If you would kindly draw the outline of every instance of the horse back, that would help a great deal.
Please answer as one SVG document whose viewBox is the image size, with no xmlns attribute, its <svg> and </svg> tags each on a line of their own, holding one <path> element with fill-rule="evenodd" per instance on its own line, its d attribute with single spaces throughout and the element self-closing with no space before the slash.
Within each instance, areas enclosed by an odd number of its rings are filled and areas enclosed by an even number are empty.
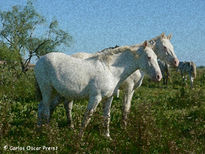
<svg viewBox="0 0 205 154">
<path fill-rule="evenodd" d="M 90 92 L 90 91 L 94 91 L 94 89 L 106 89 L 107 87 L 108 86 L 104 83 L 108 83 L 107 79 L 109 75 L 103 67 L 105 67 L 98 61 L 90 61 L 72 57 L 62 53 L 51 53 L 46 55 L 37 62 L 36 68 L 37 72 L 42 72 L 40 73 L 36 73 L 37 75 L 47 79 L 46 85 L 48 82 L 57 92 L 66 97 L 81 97 L 88 96 Z"/>
</svg>

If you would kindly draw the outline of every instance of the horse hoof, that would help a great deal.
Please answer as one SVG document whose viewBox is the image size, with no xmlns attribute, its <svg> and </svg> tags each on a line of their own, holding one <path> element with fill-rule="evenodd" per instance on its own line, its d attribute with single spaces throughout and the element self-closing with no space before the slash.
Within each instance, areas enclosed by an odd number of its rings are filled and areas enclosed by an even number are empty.
<svg viewBox="0 0 205 154">
<path fill-rule="evenodd" d="M 37 128 L 41 128 L 43 126 L 41 124 L 37 124 Z"/>
<path fill-rule="evenodd" d="M 36 127 L 36 131 L 39 132 L 41 132 L 42 128 L 42 126 L 41 125 L 37 125 Z"/>
<path fill-rule="evenodd" d="M 127 123 L 128 122 L 124 121 L 122 123 L 122 128 L 125 129 L 127 128 Z"/>
<path fill-rule="evenodd" d="M 81 131 L 80 132 L 78 135 L 79 140 L 82 141 L 83 139 L 84 133 L 85 132 Z"/>
<path fill-rule="evenodd" d="M 114 140 L 109 136 L 105 135 L 106 136 L 104 137 L 110 141 Z"/>
<path fill-rule="evenodd" d="M 72 124 L 70 125 L 68 125 L 69 130 L 70 129 L 74 129 L 74 125 Z"/>
<path fill-rule="evenodd" d="M 106 138 L 104 139 L 107 139 L 111 141 L 112 141 L 112 139 L 109 134 L 106 133 L 102 135 Z"/>
</svg>

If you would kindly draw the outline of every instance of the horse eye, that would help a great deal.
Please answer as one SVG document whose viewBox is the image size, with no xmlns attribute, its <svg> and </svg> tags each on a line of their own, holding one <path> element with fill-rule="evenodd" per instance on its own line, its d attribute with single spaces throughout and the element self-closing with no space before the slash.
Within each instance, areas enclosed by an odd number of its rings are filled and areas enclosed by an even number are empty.
<svg viewBox="0 0 205 154">
<path fill-rule="evenodd" d="M 164 49 L 167 50 L 167 47 L 164 46 Z"/>
<path fill-rule="evenodd" d="M 148 56 L 148 60 L 151 60 L 151 58 L 152 57 Z"/>
</svg>

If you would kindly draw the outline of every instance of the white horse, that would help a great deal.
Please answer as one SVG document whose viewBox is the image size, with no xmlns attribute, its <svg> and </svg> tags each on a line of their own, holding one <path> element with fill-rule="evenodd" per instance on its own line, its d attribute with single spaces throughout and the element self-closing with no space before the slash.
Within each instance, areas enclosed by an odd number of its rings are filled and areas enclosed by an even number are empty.
<svg viewBox="0 0 205 154">
<path fill-rule="evenodd" d="M 179 62 L 179 66 L 178 66 L 177 70 L 180 71 L 182 77 L 184 82 L 185 82 L 186 78 L 186 75 L 189 75 L 191 88 L 193 88 L 193 84 L 194 80 L 196 77 L 196 65 L 195 63 L 191 61 L 192 62 L 188 62 L 184 61 L 186 62 Z"/>
<path fill-rule="evenodd" d="M 121 91 L 122 89 L 123 97 L 123 122 L 126 127 L 127 124 L 127 118 L 130 110 L 131 104 L 131 102 L 135 89 L 140 87 L 142 83 L 144 76 L 144 72 L 138 69 L 125 80 L 122 83 L 119 88 Z M 172 66 L 178 66 L 179 61 L 174 52 L 173 46 L 172 45 L 170 41 L 171 37 L 171 35 L 166 36 L 163 32 L 162 34 L 154 38 L 149 41 L 152 45 L 152 47 L 158 58 Z M 68 102 L 66 101 L 65 100 L 64 104 L 68 121 L 68 126 L 73 127 L 71 111 L 72 111 L 73 101 Z M 95 55 L 88 53 L 82 52 L 71 55 L 73 56 L 73 57 L 85 59 L 89 58 Z M 59 103 L 59 98 L 61 97 L 57 97 L 51 104 L 51 110 L 52 112 Z M 119 90 L 117 91 L 117 95 L 119 98 Z"/>
<path fill-rule="evenodd" d="M 131 103 L 131 102 L 135 89 L 140 87 L 142 83 L 144 76 L 144 75 L 143 71 L 139 70 L 136 71 L 124 81 L 120 87 L 120 91 L 121 89 L 123 93 L 123 121 L 125 128 L 127 124 L 127 118 L 130 111 Z M 172 66 L 177 67 L 179 63 L 179 61 L 176 55 L 175 54 L 174 49 L 170 41 L 172 35 L 170 35 L 166 36 L 163 32 L 162 34 L 148 41 L 154 46 L 152 48 L 155 53 L 159 59 L 171 65 Z"/>
<path fill-rule="evenodd" d="M 85 60 L 77 58 L 72 57 L 62 53 L 50 53 L 40 58 L 36 65 L 34 70 L 36 79 L 42 94 L 42 100 L 39 105 L 38 110 L 38 125 L 41 126 L 44 122 L 48 123 L 50 116 L 50 104 L 57 95 L 60 95 L 64 97 L 69 100 L 87 98 L 89 98 L 89 102 L 85 113 L 80 132 L 80 137 L 82 137 L 84 130 L 88 124 L 93 113 L 96 109 L 100 101 L 104 101 L 105 105 L 104 108 L 104 112 L 106 132 L 106 136 L 110 137 L 109 127 L 110 119 L 110 113 L 111 103 L 113 98 L 113 94 L 116 93 L 119 87 L 123 81 L 137 69 L 141 69 L 149 74 L 153 80 L 160 81 L 162 77 L 160 69 L 157 62 L 157 57 L 151 48 L 147 46 L 147 40 L 143 44 L 135 46 L 129 46 L 119 47 L 114 49 L 110 49 L 103 52 L 98 53 L 94 56 Z"/>
</svg>

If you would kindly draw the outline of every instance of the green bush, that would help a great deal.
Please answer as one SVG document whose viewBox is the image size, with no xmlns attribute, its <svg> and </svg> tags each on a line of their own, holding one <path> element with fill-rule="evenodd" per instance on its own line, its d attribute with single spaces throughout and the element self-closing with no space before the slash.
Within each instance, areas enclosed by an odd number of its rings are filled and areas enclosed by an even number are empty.
<svg viewBox="0 0 205 154">
<path fill-rule="evenodd" d="M 0 94 L 0 98 L 4 96 L 16 101 L 34 101 L 36 98 L 36 93 L 35 80 L 33 72 L 33 70 L 30 70 L 26 73 L 22 73 L 20 69 L 17 68 L 19 67 L 15 67 L 15 69 L 12 69 L 10 65 L 5 65 L 7 66 L 1 66 L 0 79 L 0 87 L 1 85 Z"/>
<path fill-rule="evenodd" d="M 205 69 L 198 69 L 197 74 L 193 90 L 188 84 L 182 84 L 182 80 L 179 74 L 173 70 L 171 80 L 167 86 L 164 86 L 160 83 L 151 82 L 146 77 L 141 88 L 137 89 L 133 97 L 131 109 L 129 116 L 127 129 L 123 129 L 121 125 L 122 121 L 122 97 L 114 99 L 112 104 L 110 129 L 112 140 L 110 141 L 103 137 L 103 123 L 102 110 L 103 104 L 100 104 L 85 132 L 85 136 L 81 142 L 78 135 L 85 109 L 88 102 L 85 100 L 74 102 L 73 113 L 73 118 L 75 129 L 72 130 L 67 127 L 65 111 L 62 104 L 58 106 L 53 115 L 50 124 L 44 126 L 40 129 L 36 127 L 37 117 L 37 110 L 39 102 L 36 97 L 35 79 L 32 69 L 25 74 L 21 74 L 9 68 L 0 68 L 3 70 L 0 75 L 1 79 L 0 100 L 0 153 L 6 153 L 3 149 L 4 145 L 17 146 L 31 146 L 35 147 L 50 146 L 58 146 L 57 152 L 68 153 L 158 153 L 201 153 L 205 152 L 205 73 Z M 30 152 L 39 153 L 39 151 L 27 151 Z M 47 151 L 41 151 L 43 154 Z"/>
</svg>

